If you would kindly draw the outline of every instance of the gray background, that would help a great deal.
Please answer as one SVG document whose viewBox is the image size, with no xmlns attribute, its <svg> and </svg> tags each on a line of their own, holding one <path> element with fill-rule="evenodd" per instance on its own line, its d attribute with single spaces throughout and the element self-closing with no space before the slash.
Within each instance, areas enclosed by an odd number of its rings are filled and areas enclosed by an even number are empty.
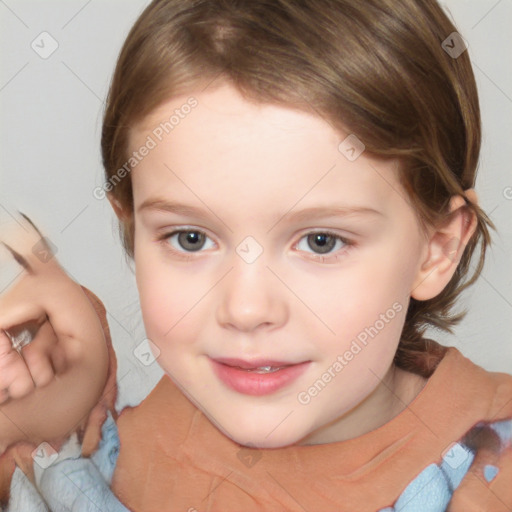
<svg viewBox="0 0 512 512">
<path fill-rule="evenodd" d="M 0 42 L 2 50 L 0 72 L 1 139 L 0 164 L 0 215 L 20 209 L 32 218 L 57 247 L 59 261 L 75 279 L 95 292 L 104 301 L 118 360 L 119 408 L 141 402 L 163 373 L 156 363 L 144 367 L 132 352 L 145 338 L 139 310 L 134 275 L 122 252 L 113 213 L 106 199 L 101 201 L 94 198 L 91 191 L 103 182 L 99 148 L 100 128 L 104 100 L 118 53 L 130 27 L 148 2 L 140 0 L 82 0 L 38 1 L 0 0 Z M 464 294 L 462 304 L 470 309 L 467 317 L 452 336 L 431 333 L 440 342 L 458 347 L 466 356 L 489 370 L 512 372 L 512 174 L 510 164 L 512 160 L 512 64 L 510 57 L 512 38 L 512 0 L 452 0 L 442 2 L 467 42 L 479 88 L 483 122 L 483 142 L 477 187 L 482 206 L 499 228 L 480 281 Z M 30 45 L 45 30 L 58 42 L 58 49 L 47 59 L 42 59 Z"/>
</svg>

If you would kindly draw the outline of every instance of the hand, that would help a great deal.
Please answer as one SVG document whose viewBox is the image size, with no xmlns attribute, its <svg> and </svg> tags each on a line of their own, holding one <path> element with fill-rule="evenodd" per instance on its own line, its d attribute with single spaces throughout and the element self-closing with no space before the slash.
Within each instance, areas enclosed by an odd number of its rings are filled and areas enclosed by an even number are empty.
<svg viewBox="0 0 512 512">
<path fill-rule="evenodd" d="M 57 343 L 56 336 L 47 319 L 37 318 L 28 322 L 22 321 L 26 326 L 24 330 L 17 329 L 15 335 L 8 331 L 0 330 L 0 405 L 11 399 L 16 399 L 24 397 L 33 391 L 35 387 L 41 388 L 50 383 L 57 373 L 57 368 L 63 369 L 63 364 L 57 365 L 58 354 L 62 359 L 61 347 Z M 15 349 L 15 343 L 20 343 L 19 347 Z M 23 348 L 21 344 L 30 343 Z"/>
<path fill-rule="evenodd" d="M 57 373 L 64 370 L 66 365 L 66 350 L 62 343 L 58 344 L 56 335 L 49 321 L 49 314 L 56 318 L 57 324 L 61 324 L 60 317 L 66 314 L 74 314 L 69 309 L 69 300 L 74 300 L 74 307 L 84 302 L 83 294 L 76 283 L 70 279 L 49 252 L 46 259 L 41 259 L 32 248 L 43 245 L 44 241 L 37 229 L 25 217 L 21 217 L 10 224 L 8 228 L 3 230 L 0 237 L 1 243 L 10 256 L 20 265 L 20 276 L 12 286 L 0 296 L 0 405 L 8 400 L 21 398 L 32 392 L 35 387 L 43 387 L 51 382 Z M 59 298 L 55 296 L 56 288 L 63 293 Z"/>
<path fill-rule="evenodd" d="M 40 440 L 69 434 L 94 406 L 104 387 L 108 366 L 108 354 L 102 327 L 96 312 L 79 284 L 72 280 L 51 253 L 41 234 L 28 218 L 22 216 L 0 231 L 0 272 L 2 272 L 2 262 L 12 258 L 19 266 L 19 273 L 15 280 L 0 296 L 0 411 L 0 449 L 17 440 Z M 12 341 L 25 342 L 24 346 L 13 347 Z"/>
</svg>

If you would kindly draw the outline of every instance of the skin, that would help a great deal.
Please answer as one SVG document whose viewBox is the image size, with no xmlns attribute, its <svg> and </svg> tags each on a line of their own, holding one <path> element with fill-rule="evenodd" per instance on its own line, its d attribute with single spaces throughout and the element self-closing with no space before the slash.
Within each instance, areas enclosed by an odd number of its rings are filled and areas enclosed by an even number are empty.
<svg viewBox="0 0 512 512">
<path fill-rule="evenodd" d="M 416 397 L 426 380 L 392 366 L 410 296 L 422 301 L 435 296 L 446 286 L 475 227 L 475 220 L 464 207 L 461 196 L 451 199 L 452 215 L 440 226 L 424 234 L 396 178 L 398 161 L 379 161 L 364 153 L 351 163 L 337 149 L 347 133 L 336 133 L 324 120 L 312 114 L 281 107 L 248 103 L 230 86 L 195 94 L 200 104 L 144 158 L 132 173 L 135 207 L 135 258 L 137 282 L 147 334 L 159 350 L 158 363 L 221 431 L 239 443 L 263 447 L 336 442 L 355 437 L 385 424 Z M 19 440 L 38 442 L 66 437 L 82 425 L 104 388 L 109 358 L 98 319 L 80 287 L 69 278 L 54 258 L 43 264 L 31 250 L 41 237 L 22 220 L 23 231 L 2 228 L 2 265 L 16 254 L 24 256 L 20 276 L 0 297 L 0 328 L 11 330 L 27 321 L 38 327 L 34 340 L 18 354 L 0 329 L 0 453 Z M 212 372 L 209 357 L 268 358 L 293 362 L 310 361 L 306 373 L 287 387 L 264 397 L 250 397 L 227 388 Z M 296 398 L 323 375 L 361 332 L 397 304 L 402 308 L 368 344 L 306 405 Z M 333 204 L 367 206 L 381 213 L 291 220 L 290 214 L 307 207 Z M 138 149 L 152 129 L 188 99 L 182 96 L 162 106 L 132 131 L 131 145 Z M 206 208 L 205 219 L 152 208 L 139 209 L 145 201 L 156 198 Z M 196 229 L 208 235 L 203 248 L 188 254 L 175 237 L 164 236 L 178 229 Z M 306 235 L 324 230 L 343 236 L 322 260 Z M 235 250 L 246 236 L 253 236 L 263 253 L 251 263 L 244 261 Z M 111 203 L 122 221 L 128 215 L 112 197 Z M 476 203 L 476 195 L 470 190 L 465 193 Z"/>
<path fill-rule="evenodd" d="M 452 214 L 443 225 L 424 234 L 397 178 L 398 160 L 377 161 L 365 152 L 350 162 L 337 148 L 349 133 L 338 133 L 319 116 L 281 106 L 249 103 L 228 83 L 195 93 L 199 105 L 151 150 L 131 173 L 134 195 L 136 277 L 146 331 L 156 348 L 160 366 L 223 433 L 240 444 L 271 448 L 289 445 L 329 443 L 349 439 L 378 428 L 402 411 L 424 387 L 425 379 L 394 367 L 392 361 L 398 345 L 410 297 L 424 300 L 440 293 L 450 279 L 476 224 L 460 196 L 451 199 Z M 261 358 L 294 362 L 311 361 L 303 375 L 286 387 L 266 396 L 250 396 L 231 390 L 213 373 L 210 357 Z M 298 394 L 308 389 L 344 353 L 356 337 L 396 303 L 402 308 L 307 406 L 298 402 Z M 188 95 L 169 100 L 131 131 L 130 147 L 133 151 L 144 144 L 149 133 L 187 100 Z M 380 214 L 323 217 L 290 221 L 290 215 L 305 208 L 335 205 L 375 208 Z M 322 249 L 305 235 L 326 229 L 354 243 L 348 247 L 340 239 L 322 262 L 317 253 Z M 205 218 L 140 205 L 155 199 L 167 202 L 179 202 L 205 210 Z M 199 251 L 187 250 L 171 232 L 182 229 L 203 232 L 207 237 Z M 253 237 L 264 252 L 249 265 L 235 250 L 247 236 Z M 122 220 L 130 215 L 112 198 L 112 205 Z M 450 254 L 444 249 L 451 239 Z"/>
<path fill-rule="evenodd" d="M 37 445 L 43 441 L 61 441 L 72 433 L 84 427 L 89 413 L 100 397 L 105 385 L 108 369 L 108 353 L 100 321 L 93 307 L 79 285 L 68 276 L 54 257 L 42 262 L 32 250 L 40 241 L 40 236 L 27 221 L 21 218 L 9 225 L 2 225 L 1 240 L 0 266 L 4 269 L 8 267 L 8 258 L 14 257 L 19 265 L 16 279 L 0 296 L 0 455 L 9 446 L 19 441 L 31 442 Z M 31 325 L 34 336 L 32 341 L 21 349 L 21 354 L 12 348 L 11 341 L 4 333 L 4 329 L 14 335 L 23 325 Z"/>
</svg>

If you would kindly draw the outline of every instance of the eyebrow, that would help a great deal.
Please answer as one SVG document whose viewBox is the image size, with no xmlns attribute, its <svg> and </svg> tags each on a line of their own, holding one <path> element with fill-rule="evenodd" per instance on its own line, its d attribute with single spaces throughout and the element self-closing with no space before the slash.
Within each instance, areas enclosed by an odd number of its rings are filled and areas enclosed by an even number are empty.
<svg viewBox="0 0 512 512">
<path fill-rule="evenodd" d="M 370 207 L 353 205 L 352 206 L 331 205 L 333 206 L 313 207 L 307 208 L 294 212 L 286 212 L 279 215 L 274 218 L 274 225 L 286 218 L 285 222 L 297 222 L 314 219 L 345 216 L 361 216 L 368 215 L 386 217 L 382 212 Z M 206 210 L 197 207 L 176 202 L 172 202 L 157 198 L 145 200 L 138 208 L 137 211 L 150 210 L 163 211 L 173 213 L 180 215 L 193 217 L 206 220 L 210 217 Z"/>
</svg>

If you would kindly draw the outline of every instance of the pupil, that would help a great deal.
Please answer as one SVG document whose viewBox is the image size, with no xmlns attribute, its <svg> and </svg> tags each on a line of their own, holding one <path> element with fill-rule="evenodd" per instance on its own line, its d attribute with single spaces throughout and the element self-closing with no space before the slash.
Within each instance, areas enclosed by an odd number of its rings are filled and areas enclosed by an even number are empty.
<svg viewBox="0 0 512 512">
<path fill-rule="evenodd" d="M 203 237 L 201 233 L 189 231 L 190 232 L 183 232 L 179 234 L 179 242 L 182 247 L 189 250 L 196 251 L 200 249 L 202 245 L 201 242 L 204 242 Z"/>
<path fill-rule="evenodd" d="M 332 236 L 327 234 L 317 233 L 318 234 L 309 235 L 308 240 L 308 244 L 310 248 L 314 250 L 320 248 L 320 251 L 316 251 L 321 254 L 329 252 L 333 248 L 335 244 L 335 240 Z M 317 248 L 313 247 L 311 242 L 317 244 Z"/>
</svg>

